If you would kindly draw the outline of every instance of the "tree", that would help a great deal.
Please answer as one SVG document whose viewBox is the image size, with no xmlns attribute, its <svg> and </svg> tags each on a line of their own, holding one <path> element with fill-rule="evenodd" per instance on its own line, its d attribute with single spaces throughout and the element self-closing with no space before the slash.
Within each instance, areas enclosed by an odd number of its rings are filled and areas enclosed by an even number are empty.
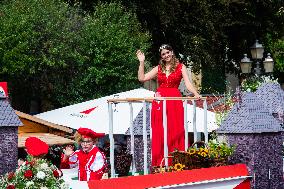
<svg viewBox="0 0 284 189">
<path fill-rule="evenodd" d="M 42 112 L 53 108 L 75 103 L 112 93 L 130 89 L 139 86 L 138 80 L 133 78 L 137 73 L 137 69 L 138 65 L 135 61 L 135 52 L 138 47 L 146 49 L 150 46 L 150 35 L 146 32 L 141 32 L 141 27 L 134 14 L 127 12 L 119 3 L 99 4 L 94 14 L 90 15 L 77 7 L 71 7 L 67 4 L 59 0 L 14 0 L 10 1 L 5 1 L 0 4 L 0 77 L 8 81 L 10 84 L 11 93 L 14 107 L 25 112 L 29 112 L 30 99 L 33 98 L 41 104 Z M 17 106 L 24 103 L 25 107 Z"/>
<path fill-rule="evenodd" d="M 274 59 L 275 64 L 274 75 L 276 75 L 279 79 L 280 83 L 284 83 L 284 37 L 284 33 L 283 35 L 284 29 L 284 6 L 281 6 L 278 11 L 275 12 L 275 15 L 278 19 L 278 23 L 280 27 L 278 30 L 273 30 L 268 33 L 266 37 L 266 44 Z"/>
<path fill-rule="evenodd" d="M 281 33 L 283 26 L 283 18 L 277 17 L 275 14 L 283 4 L 282 0 L 264 1 L 251 1 L 239 0 L 229 1 L 219 0 L 215 1 L 205 0 L 175 0 L 171 1 L 159 0 L 155 1 L 145 0 L 144 1 L 138 0 L 123 0 L 124 4 L 137 12 L 140 22 L 153 34 L 153 42 L 152 53 L 156 56 L 159 45 L 163 43 L 169 43 L 173 45 L 176 50 L 176 54 L 189 55 L 193 63 L 193 68 L 196 73 L 201 68 L 203 77 L 202 90 L 203 93 L 222 92 L 225 90 L 225 73 L 232 73 L 237 74 L 241 71 L 235 67 L 242 57 L 244 53 L 249 51 L 249 47 L 258 39 L 264 44 L 268 42 L 266 38 L 267 33 L 276 32 Z"/>
</svg>

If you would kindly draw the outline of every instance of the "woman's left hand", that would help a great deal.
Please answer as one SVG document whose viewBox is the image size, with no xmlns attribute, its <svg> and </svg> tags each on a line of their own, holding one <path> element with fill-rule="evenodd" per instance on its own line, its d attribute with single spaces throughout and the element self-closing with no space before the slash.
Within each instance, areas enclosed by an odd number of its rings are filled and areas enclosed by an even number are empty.
<svg viewBox="0 0 284 189">
<path fill-rule="evenodd" d="M 198 94 L 195 94 L 194 98 L 198 98 L 198 99 L 202 98 L 202 96 Z"/>
</svg>

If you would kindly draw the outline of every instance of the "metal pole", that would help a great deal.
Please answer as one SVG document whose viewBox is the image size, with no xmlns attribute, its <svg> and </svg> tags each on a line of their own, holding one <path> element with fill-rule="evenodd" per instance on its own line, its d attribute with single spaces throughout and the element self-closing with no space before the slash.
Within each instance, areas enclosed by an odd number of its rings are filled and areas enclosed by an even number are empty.
<svg viewBox="0 0 284 189">
<path fill-rule="evenodd" d="M 187 100 L 184 100 L 183 105 L 184 103 L 184 122 L 185 136 L 185 151 L 187 151 L 188 147 L 188 130 L 187 115 Z"/>
<path fill-rule="evenodd" d="M 192 101 L 193 105 L 193 126 L 194 138 L 194 142 L 198 141 L 197 140 L 197 135 L 196 120 L 196 104 L 195 100 Z"/>
<path fill-rule="evenodd" d="M 205 143 L 208 143 L 208 136 L 207 121 L 207 102 L 205 99 L 203 103 L 204 113 L 204 129 Z"/>
<path fill-rule="evenodd" d="M 115 176 L 114 159 L 114 146 L 113 129 L 113 116 L 112 103 L 109 102 L 108 105 L 109 121 L 109 133 L 110 149 L 110 157 L 111 173 L 111 178 L 114 178 Z"/>
<path fill-rule="evenodd" d="M 165 162 L 165 166 L 168 167 L 168 152 L 167 137 L 167 122 L 166 107 L 167 109 L 166 104 L 166 100 L 163 100 L 163 119 L 164 135 L 164 154 Z"/>
<path fill-rule="evenodd" d="M 136 171 L 135 161 L 134 150 L 134 139 L 135 141 L 134 135 L 133 120 L 133 107 L 131 102 L 129 103 L 130 111 L 130 129 L 131 139 L 130 137 L 131 142 L 131 146 L 132 162 L 132 174 L 133 176 Z"/>
<path fill-rule="evenodd" d="M 254 69 L 255 73 L 259 76 L 261 75 L 261 72 L 260 63 L 257 59 L 256 63 L 256 67 Z"/>
<path fill-rule="evenodd" d="M 146 121 L 146 102 L 144 99 L 143 104 L 143 141 L 144 147 L 143 145 L 144 149 L 144 175 L 147 175 L 148 173 L 147 155 L 147 136 Z"/>
</svg>

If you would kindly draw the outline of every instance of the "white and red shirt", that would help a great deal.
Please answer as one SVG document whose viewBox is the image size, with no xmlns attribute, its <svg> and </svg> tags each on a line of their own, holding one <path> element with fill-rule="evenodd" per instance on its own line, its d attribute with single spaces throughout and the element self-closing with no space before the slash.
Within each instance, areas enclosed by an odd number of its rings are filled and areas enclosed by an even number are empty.
<svg viewBox="0 0 284 189">
<path fill-rule="evenodd" d="M 94 145 L 90 152 L 86 153 L 81 150 L 76 151 L 70 155 L 69 159 L 63 161 L 63 157 L 61 160 L 61 166 L 66 168 L 69 167 L 73 168 L 77 166 L 78 168 L 78 177 L 80 181 L 99 180 L 101 179 L 103 175 L 106 168 L 106 159 L 104 155 L 99 149 L 99 148 Z"/>
</svg>

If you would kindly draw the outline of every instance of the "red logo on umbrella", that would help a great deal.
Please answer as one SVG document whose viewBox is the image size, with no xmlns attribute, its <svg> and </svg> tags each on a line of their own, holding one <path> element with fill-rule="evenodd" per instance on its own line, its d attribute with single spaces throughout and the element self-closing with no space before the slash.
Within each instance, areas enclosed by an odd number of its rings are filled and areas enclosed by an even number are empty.
<svg viewBox="0 0 284 189">
<path fill-rule="evenodd" d="M 85 114 L 89 114 L 90 113 L 98 107 L 96 105 L 96 107 L 88 109 L 89 110 L 85 110 L 79 113 Z"/>
</svg>

